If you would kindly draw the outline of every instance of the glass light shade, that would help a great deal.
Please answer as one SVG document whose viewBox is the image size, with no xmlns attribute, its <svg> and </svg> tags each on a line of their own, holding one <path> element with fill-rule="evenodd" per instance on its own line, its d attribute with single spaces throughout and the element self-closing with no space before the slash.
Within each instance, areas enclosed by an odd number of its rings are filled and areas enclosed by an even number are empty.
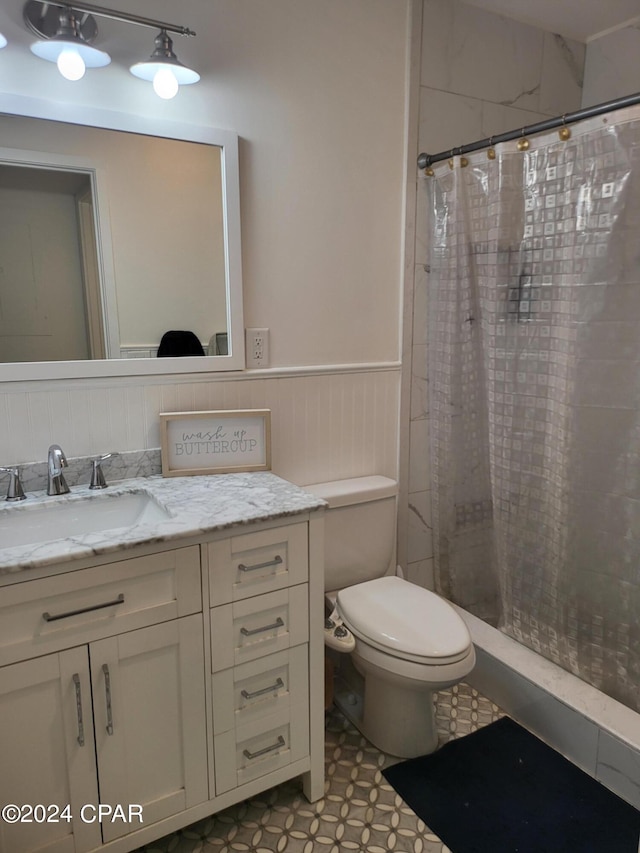
<svg viewBox="0 0 640 853">
<path fill-rule="evenodd" d="M 111 59 L 107 53 L 79 40 L 73 40 L 62 38 L 54 37 L 47 40 L 39 41 L 31 45 L 31 51 L 37 56 L 48 61 L 58 63 L 60 55 L 64 52 L 68 54 L 75 53 L 82 61 L 87 68 L 103 67 L 109 64 Z M 76 77 L 67 79 L 80 79 Z"/>
<path fill-rule="evenodd" d="M 200 74 L 178 62 L 162 61 L 144 61 L 131 66 L 130 70 L 133 75 L 141 79 L 152 82 L 159 71 L 164 70 L 170 70 L 177 81 L 178 85 L 185 85 L 194 83 L 200 81 Z"/>
<path fill-rule="evenodd" d="M 7 44 L 7 39 L 4 37 L 2 33 L 0 33 L 0 49 L 4 48 Z"/>
</svg>

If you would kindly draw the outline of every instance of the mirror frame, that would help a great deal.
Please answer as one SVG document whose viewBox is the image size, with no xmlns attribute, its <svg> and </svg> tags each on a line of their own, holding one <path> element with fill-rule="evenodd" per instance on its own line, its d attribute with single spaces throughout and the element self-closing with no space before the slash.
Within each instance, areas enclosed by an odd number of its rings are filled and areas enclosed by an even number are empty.
<svg viewBox="0 0 640 853">
<path fill-rule="evenodd" d="M 227 301 L 227 325 L 230 355 L 222 356 L 82 360 L 74 361 L 0 363 L 0 382 L 64 379 L 80 379 L 122 376 L 148 376 L 240 370 L 245 368 L 241 243 L 238 135 L 233 131 L 94 108 L 37 99 L 19 95 L 0 93 L 0 114 L 21 116 L 213 145 L 221 148 L 224 235 Z M 111 271 L 101 268 L 103 281 Z"/>
</svg>

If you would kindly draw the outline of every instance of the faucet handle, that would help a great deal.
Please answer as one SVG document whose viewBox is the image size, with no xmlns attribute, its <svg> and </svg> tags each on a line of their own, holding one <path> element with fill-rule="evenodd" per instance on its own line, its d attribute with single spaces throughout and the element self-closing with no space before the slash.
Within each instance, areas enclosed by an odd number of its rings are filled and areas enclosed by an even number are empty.
<svg viewBox="0 0 640 853">
<path fill-rule="evenodd" d="M 8 501 L 20 501 L 26 499 L 20 479 L 18 467 L 0 467 L 0 472 L 4 472 L 9 473 L 10 476 L 7 493 L 5 500 Z"/>
<path fill-rule="evenodd" d="M 102 489 L 107 488 L 108 484 L 106 482 L 102 469 L 101 463 L 107 459 L 118 454 L 111 453 L 107 453 L 92 459 L 92 468 L 91 479 L 89 487 L 91 489 Z"/>
</svg>

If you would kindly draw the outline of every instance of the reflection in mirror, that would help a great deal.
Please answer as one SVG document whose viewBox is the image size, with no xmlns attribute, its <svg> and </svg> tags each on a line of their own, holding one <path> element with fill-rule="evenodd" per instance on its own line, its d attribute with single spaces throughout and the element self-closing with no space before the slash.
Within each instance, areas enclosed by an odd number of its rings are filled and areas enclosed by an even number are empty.
<svg viewBox="0 0 640 853">
<path fill-rule="evenodd" d="M 0 164 L 0 362 L 13 362 L 83 359 L 105 355 L 95 257 L 95 233 L 93 225 L 82 234 L 79 224 L 84 220 L 83 207 L 87 205 L 91 222 L 91 183 L 89 174 L 14 167 Z M 93 328 L 88 318 L 92 307 L 98 311 Z"/>
<path fill-rule="evenodd" d="M 244 368 L 237 134 L 227 131 L 92 109 L 58 105 L 16 96 L 0 97 L 0 381 L 171 373 Z M 156 358 L 162 337 L 170 330 L 189 330 L 201 343 L 205 357 L 170 350 L 167 358 Z"/>
<path fill-rule="evenodd" d="M 0 319 L 0 361 L 32 361 L 155 356 L 163 334 L 170 329 L 193 330 L 207 352 L 227 332 L 223 210 L 220 147 L 34 119 L 0 116 L 1 137 L 21 152 L 22 164 L 8 166 L 0 149 L 0 220 L 12 224 L 2 235 L 4 310 Z M 101 268 L 100 260 L 107 252 L 111 255 L 108 268 Z M 73 167 L 73 158 L 82 163 L 82 170 Z M 41 168 L 44 160 L 53 168 Z M 92 304 L 98 312 L 91 318 Z M 40 151 L 30 153 L 35 143 Z"/>
</svg>

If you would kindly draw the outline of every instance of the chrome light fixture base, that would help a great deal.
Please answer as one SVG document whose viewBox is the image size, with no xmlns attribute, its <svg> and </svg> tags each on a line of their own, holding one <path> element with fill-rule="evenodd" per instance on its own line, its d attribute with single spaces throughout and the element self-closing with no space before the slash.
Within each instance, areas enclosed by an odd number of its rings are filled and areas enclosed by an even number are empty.
<svg viewBox="0 0 640 853">
<path fill-rule="evenodd" d="M 23 9 L 23 17 L 28 29 L 39 38 L 47 40 L 55 37 L 59 30 L 60 24 L 60 16 L 65 10 L 72 11 L 73 7 L 69 5 L 44 4 L 35 0 L 27 0 Z M 84 13 L 76 14 L 76 29 L 83 42 L 90 44 L 94 41 L 98 33 L 97 23 L 92 15 Z"/>
</svg>

